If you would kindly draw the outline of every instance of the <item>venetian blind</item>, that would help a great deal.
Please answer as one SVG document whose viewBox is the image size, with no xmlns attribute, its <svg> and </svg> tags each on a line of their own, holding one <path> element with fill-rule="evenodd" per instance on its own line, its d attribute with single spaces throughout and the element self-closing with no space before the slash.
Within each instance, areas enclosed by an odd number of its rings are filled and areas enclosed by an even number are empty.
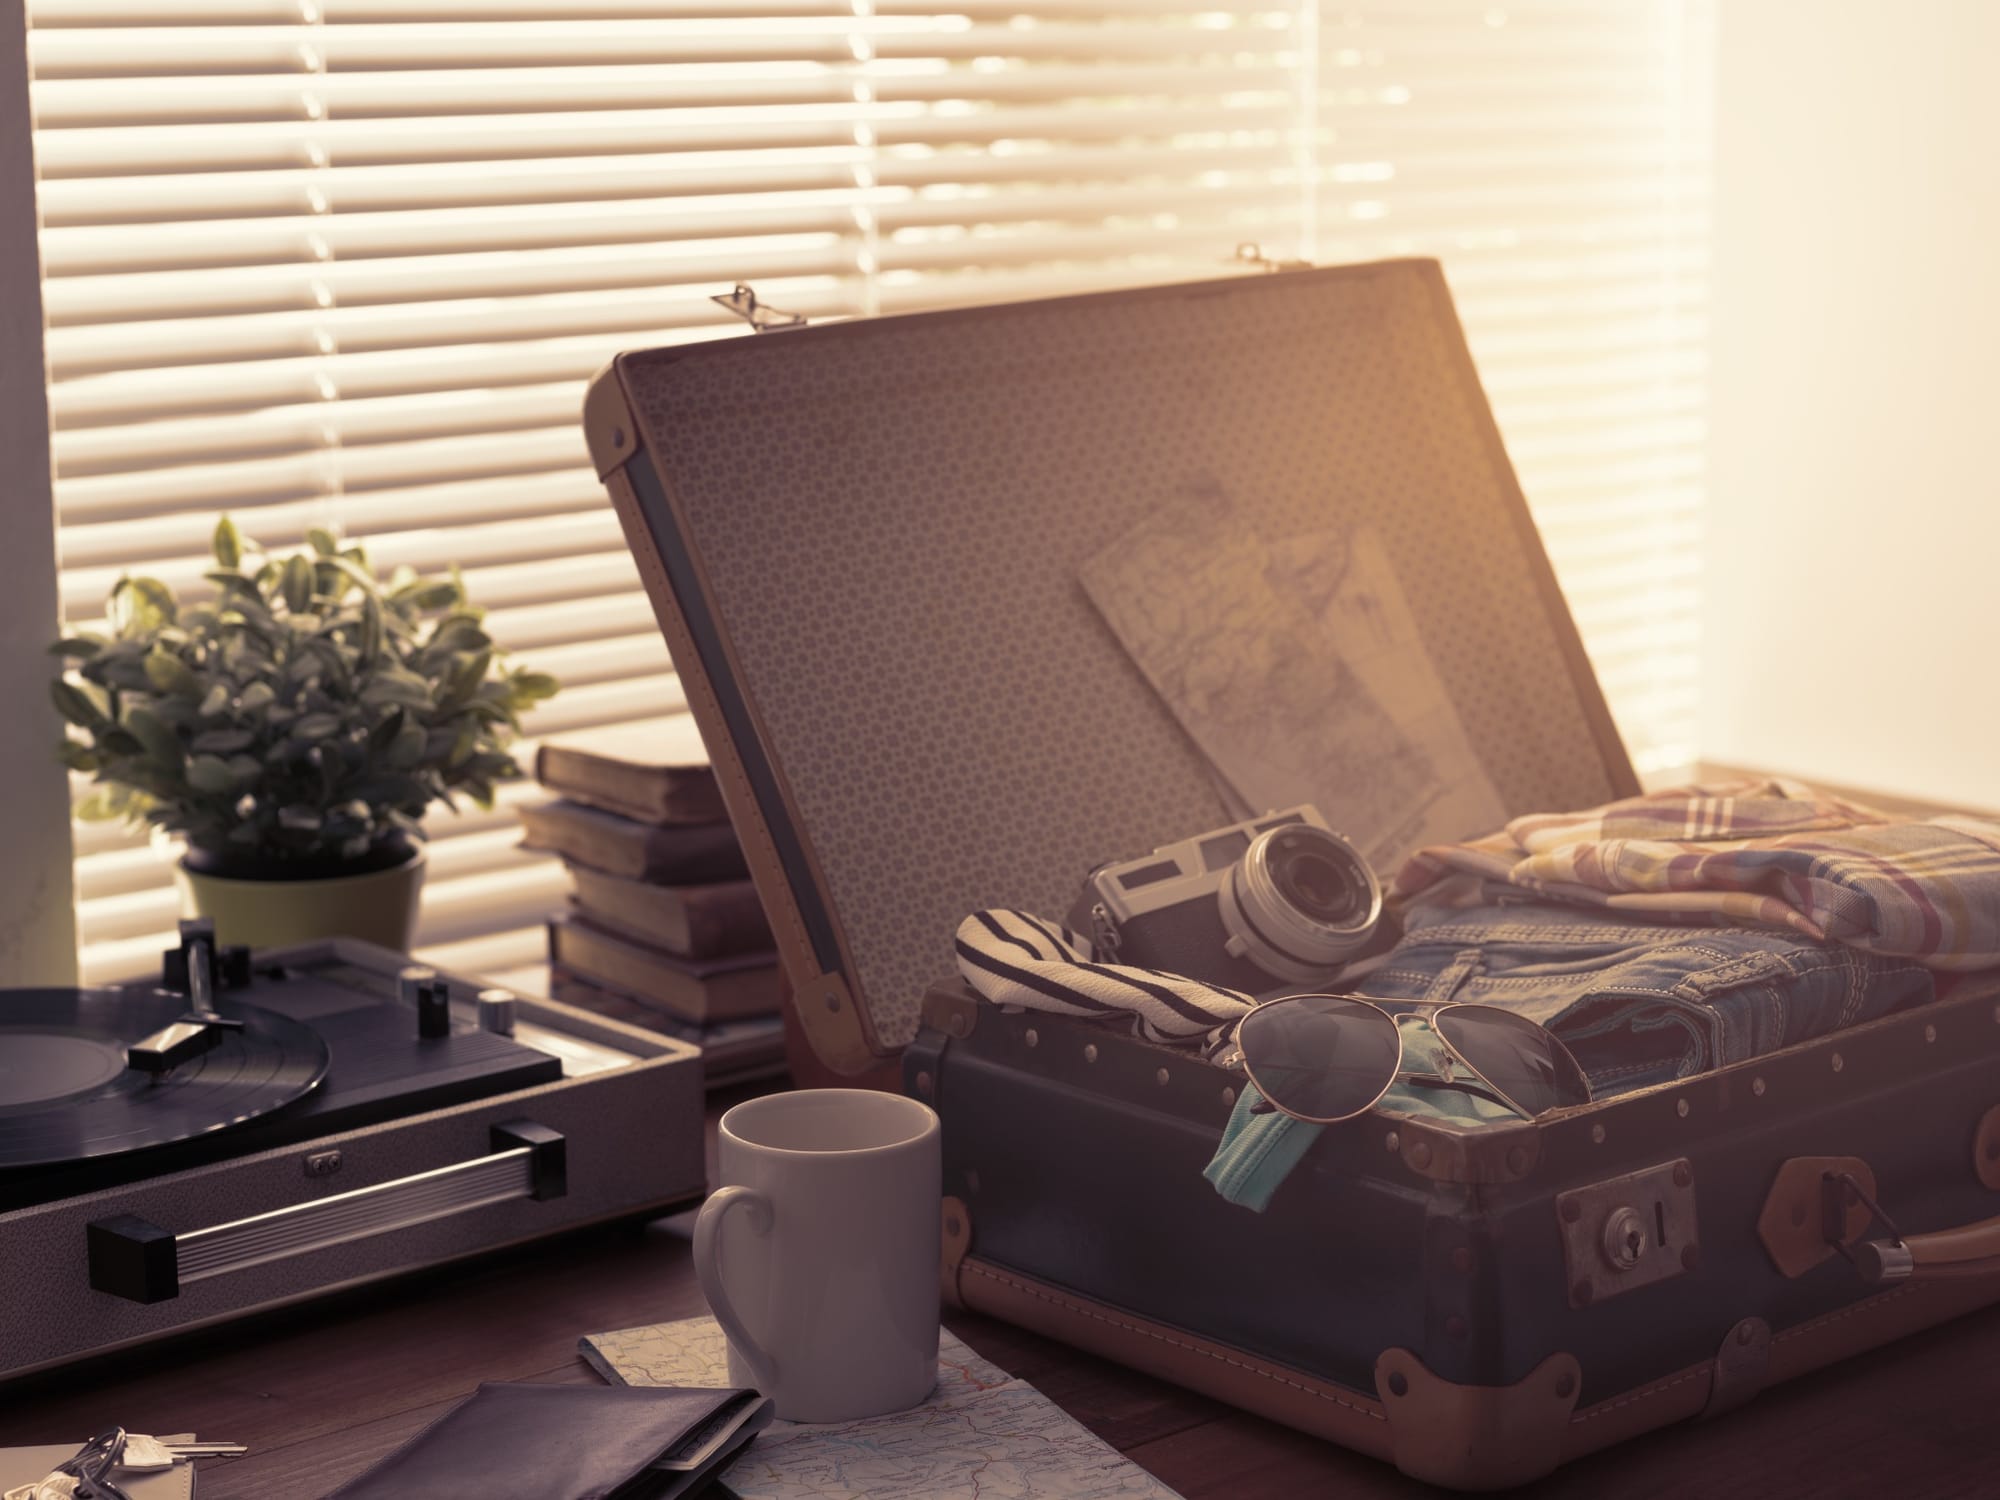
<svg viewBox="0 0 2000 1500">
<path fill-rule="evenodd" d="M 742 333 L 708 297 L 746 279 L 766 303 L 821 319 L 1217 274 L 1239 241 L 1328 260 L 1423 252 L 1444 259 L 1517 462 L 1634 752 L 1685 740 L 1699 466 L 1702 44 L 1697 0 L 1471 6 L 1412 0 L 1343 8 L 1233 0 L 997 0 L 928 9 L 909 0 L 156 0 L 31 0 L 30 42 L 66 619 L 88 625 L 119 572 L 144 570 L 191 590 L 218 509 L 269 546 L 329 524 L 366 543 L 379 564 L 461 565 L 497 639 L 566 688 L 530 721 L 535 736 L 674 713 L 681 694 L 579 436 L 581 381 L 614 350 Z M 559 868 L 515 850 L 514 788 L 493 812 L 434 818 L 423 940 L 440 960 L 486 969 L 529 960 L 566 885 Z M 176 915 L 166 856 L 128 832 L 78 825 L 79 919 L 89 979 L 143 969 Z"/>
<path fill-rule="evenodd" d="M 1329 2 L 1319 9 L 1316 258 L 1333 262 L 1419 254 L 1442 261 L 1498 425 L 1627 748 L 1642 775 L 1681 769 L 1695 762 L 1704 472 L 1714 0 L 1391 0 L 1345 5 Z"/>
</svg>

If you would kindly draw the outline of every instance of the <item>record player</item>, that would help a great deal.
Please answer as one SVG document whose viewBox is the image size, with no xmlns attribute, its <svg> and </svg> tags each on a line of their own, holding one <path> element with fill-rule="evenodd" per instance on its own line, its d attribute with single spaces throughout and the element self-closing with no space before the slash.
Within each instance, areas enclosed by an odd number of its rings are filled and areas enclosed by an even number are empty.
<svg viewBox="0 0 2000 1500">
<path fill-rule="evenodd" d="M 702 1070 L 699 1049 L 545 1000 L 485 988 L 368 944 L 342 938 L 263 954 L 219 947 L 208 923 L 186 923 L 157 980 L 97 989 L 0 990 L 0 1380 L 261 1309 L 592 1223 L 658 1215 L 695 1201 L 704 1193 Z"/>
</svg>

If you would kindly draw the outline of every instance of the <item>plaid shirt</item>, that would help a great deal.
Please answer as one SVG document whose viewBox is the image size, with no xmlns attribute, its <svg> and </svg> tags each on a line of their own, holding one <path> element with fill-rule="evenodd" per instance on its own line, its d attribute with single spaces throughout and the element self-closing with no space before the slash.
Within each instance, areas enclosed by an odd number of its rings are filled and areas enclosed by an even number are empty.
<svg viewBox="0 0 2000 1500">
<path fill-rule="evenodd" d="M 1410 858 L 1395 880 L 1396 893 L 1411 904 L 1453 906 L 1491 900 L 1513 887 L 1555 900 L 1604 907 L 1661 920 L 1782 927 L 1877 954 L 1912 958 L 1933 969 L 1963 971 L 2000 966 L 2000 823 L 1959 815 L 1912 823 L 1775 778 L 1671 789 L 1573 814 L 1523 816 L 1496 834 L 1463 844 L 1426 848 Z"/>
</svg>

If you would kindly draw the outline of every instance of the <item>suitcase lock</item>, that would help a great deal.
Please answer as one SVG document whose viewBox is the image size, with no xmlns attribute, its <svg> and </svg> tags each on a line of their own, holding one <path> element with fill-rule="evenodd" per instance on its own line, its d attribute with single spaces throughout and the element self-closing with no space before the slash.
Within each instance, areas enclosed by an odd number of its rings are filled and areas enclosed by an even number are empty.
<svg viewBox="0 0 2000 1500">
<path fill-rule="evenodd" d="M 1700 1255 L 1691 1162 L 1684 1158 L 1556 1195 L 1557 1216 L 1563 1237 L 1570 1305 L 1579 1308 L 1696 1268 Z"/>
</svg>

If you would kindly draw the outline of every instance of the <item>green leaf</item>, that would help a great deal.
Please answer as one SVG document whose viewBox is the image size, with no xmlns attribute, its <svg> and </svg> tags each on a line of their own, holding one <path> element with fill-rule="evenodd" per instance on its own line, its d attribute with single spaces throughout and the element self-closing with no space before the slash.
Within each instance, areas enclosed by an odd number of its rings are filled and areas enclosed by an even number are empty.
<svg viewBox="0 0 2000 1500">
<path fill-rule="evenodd" d="M 137 617 L 146 630 L 156 630 L 174 621 L 177 617 L 177 606 L 173 593 L 165 584 L 154 578 L 140 576 L 120 580 L 130 595 L 136 599 Z"/>
<path fill-rule="evenodd" d="M 325 713 L 303 715 L 292 728 L 291 733 L 294 738 L 310 741 L 324 739 L 341 729 L 343 721 L 338 715 Z"/>
<path fill-rule="evenodd" d="M 270 684 L 258 680 L 244 688 L 237 700 L 239 711 L 248 714 L 256 714 L 266 709 L 275 701 L 276 693 Z"/>
<path fill-rule="evenodd" d="M 171 728 L 150 708 L 135 706 L 127 710 L 124 716 L 124 727 L 140 742 L 146 754 L 162 768 L 175 770 L 180 767 L 184 757 L 181 741 Z"/>
<path fill-rule="evenodd" d="M 94 729 L 107 723 L 108 716 L 104 708 L 89 688 L 62 678 L 51 680 L 50 691 L 55 707 L 65 720 L 86 729 Z"/>
<path fill-rule="evenodd" d="M 295 616 L 302 615 L 311 607 L 314 581 L 312 564 L 301 554 L 295 554 L 284 561 L 279 582 L 279 589 L 290 613 Z"/>
<path fill-rule="evenodd" d="M 136 815 L 152 804 L 149 799 L 122 786 L 109 786 L 97 789 L 74 805 L 73 813 L 79 820 L 93 822 L 107 821 L 131 814 Z"/>
<path fill-rule="evenodd" d="M 205 732 L 194 737 L 189 747 L 193 752 L 226 755 L 246 749 L 255 742 L 256 737 L 253 731 L 240 728 L 225 728 Z"/>
<path fill-rule="evenodd" d="M 229 685 L 225 682 L 217 682 L 211 687 L 201 703 L 198 711 L 202 717 L 218 717 L 228 712 L 233 701 Z"/>
<path fill-rule="evenodd" d="M 49 648 L 50 654 L 67 659 L 87 659 L 99 655 L 108 644 L 103 637 L 86 633 L 78 636 L 60 639 Z"/>
<path fill-rule="evenodd" d="M 197 755 L 189 760 L 185 773 L 188 784 L 197 791 L 212 793 L 226 793 L 235 787 L 237 779 L 227 763 L 219 757 L 211 755 Z"/>
<path fill-rule="evenodd" d="M 224 569 L 234 571 L 240 567 L 243 551 L 243 538 L 232 519 L 226 514 L 219 518 L 212 537 L 212 550 L 217 563 Z"/>
<path fill-rule="evenodd" d="M 554 696 L 560 691 L 560 684 L 554 676 L 546 673 L 530 671 L 515 671 L 508 679 L 516 694 L 530 702 L 545 700 Z"/>
<path fill-rule="evenodd" d="M 381 652 L 384 635 L 383 613 L 379 600 L 371 593 L 363 596 L 357 642 L 357 649 L 360 662 L 364 667 L 373 663 Z"/>
<path fill-rule="evenodd" d="M 363 703 L 372 706 L 397 704 L 426 709 L 432 706 L 430 690 L 421 678 L 406 672 L 379 672 L 362 688 L 359 696 Z"/>
<path fill-rule="evenodd" d="M 146 657 L 143 665 L 147 679 L 157 691 L 192 699 L 202 696 L 202 686 L 199 678 L 179 657 L 164 649 L 154 649 Z"/>
<path fill-rule="evenodd" d="M 307 530 L 306 539 L 316 554 L 323 558 L 332 558 L 337 556 L 340 550 L 338 540 L 334 533 L 324 527 L 312 527 Z"/>
<path fill-rule="evenodd" d="M 405 722 L 389 745 L 384 758 L 387 764 L 394 769 L 411 769 L 423 760 L 427 736 L 422 726 L 413 722 Z"/>
<path fill-rule="evenodd" d="M 82 742 L 65 738 L 57 749 L 58 759 L 70 770 L 82 773 L 96 772 L 102 763 L 99 753 Z"/>
</svg>

